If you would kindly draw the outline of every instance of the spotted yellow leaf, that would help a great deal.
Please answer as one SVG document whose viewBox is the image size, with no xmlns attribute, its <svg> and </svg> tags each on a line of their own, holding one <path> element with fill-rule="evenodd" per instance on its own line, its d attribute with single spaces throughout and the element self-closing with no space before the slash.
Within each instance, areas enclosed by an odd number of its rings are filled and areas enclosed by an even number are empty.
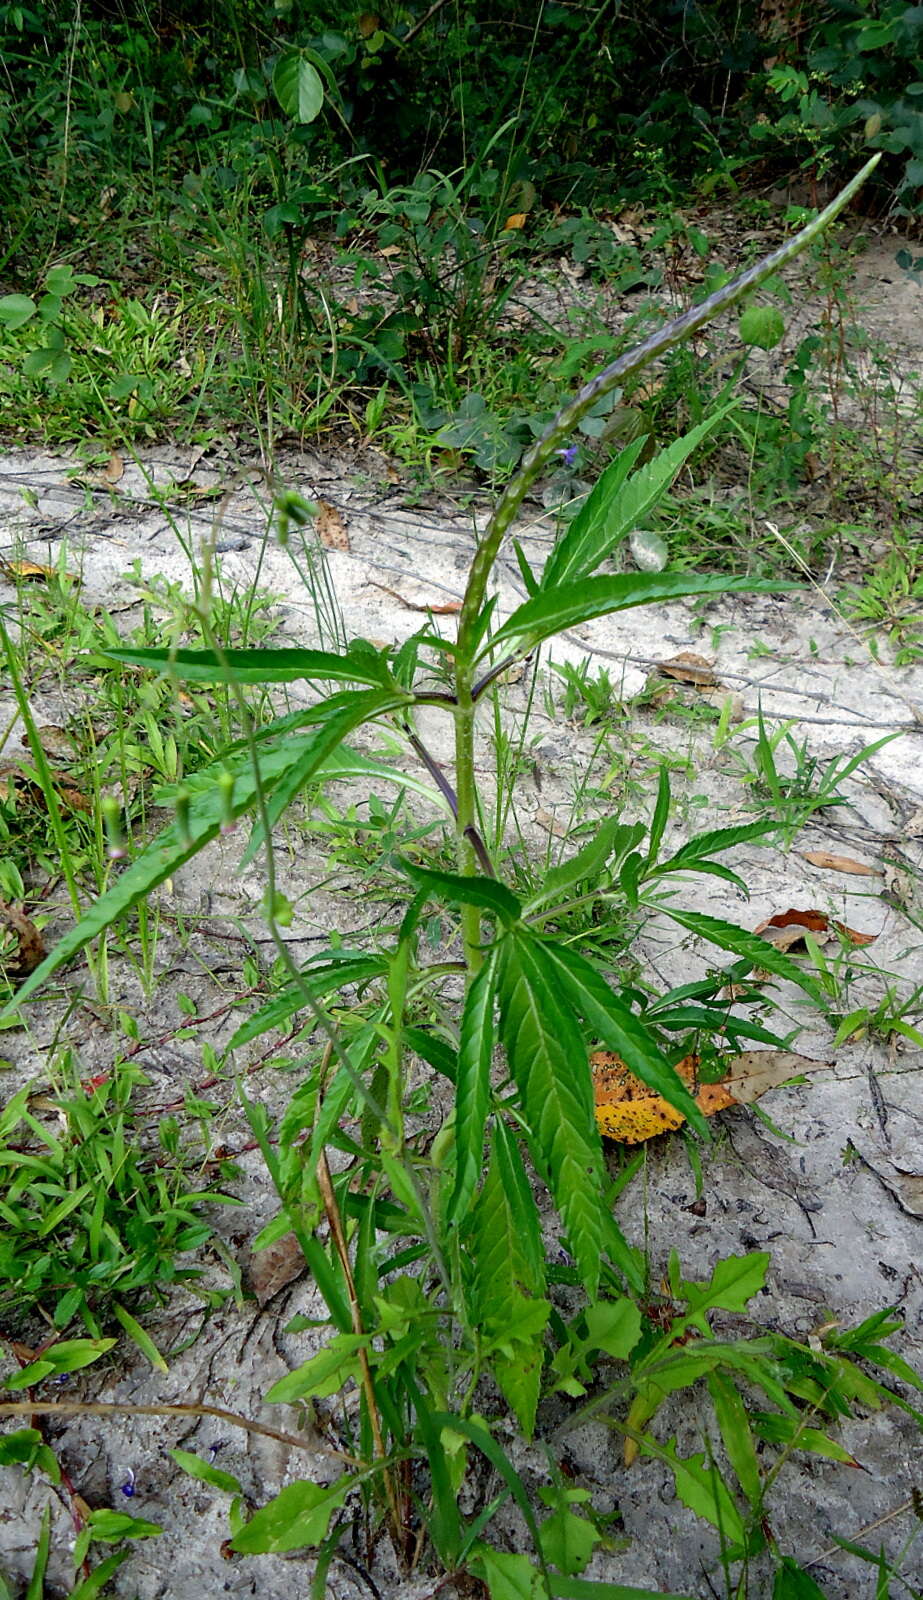
<svg viewBox="0 0 923 1600">
<path fill-rule="evenodd" d="M 620 1057 L 611 1052 L 597 1052 L 590 1056 L 594 1088 L 596 1122 L 602 1136 L 627 1144 L 636 1144 L 681 1127 L 686 1118 L 667 1101 L 654 1093 L 627 1069 Z M 676 1064 L 675 1071 L 694 1097 L 704 1115 L 710 1116 L 730 1106 L 751 1103 L 768 1090 L 804 1073 L 830 1064 L 783 1050 L 748 1051 L 725 1058 L 726 1073 L 718 1082 L 699 1082 L 700 1057 L 691 1054 Z"/>
</svg>

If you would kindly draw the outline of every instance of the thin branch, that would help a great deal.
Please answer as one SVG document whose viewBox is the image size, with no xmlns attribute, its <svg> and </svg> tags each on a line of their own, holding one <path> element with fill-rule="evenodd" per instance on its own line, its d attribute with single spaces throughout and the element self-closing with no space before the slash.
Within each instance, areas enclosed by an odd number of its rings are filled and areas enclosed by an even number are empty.
<svg viewBox="0 0 923 1600">
<path fill-rule="evenodd" d="M 46 1402 L 34 1400 L 0 1403 L 0 1416 L 56 1415 L 71 1416 L 93 1415 L 116 1417 L 126 1415 L 193 1417 L 210 1416 L 251 1433 L 270 1438 L 296 1449 L 317 1455 L 323 1454 L 356 1469 L 363 1465 L 346 1453 L 308 1441 L 295 1435 L 249 1419 L 223 1408 L 199 1403 L 173 1404 L 142 1404 L 70 1401 Z"/>
</svg>

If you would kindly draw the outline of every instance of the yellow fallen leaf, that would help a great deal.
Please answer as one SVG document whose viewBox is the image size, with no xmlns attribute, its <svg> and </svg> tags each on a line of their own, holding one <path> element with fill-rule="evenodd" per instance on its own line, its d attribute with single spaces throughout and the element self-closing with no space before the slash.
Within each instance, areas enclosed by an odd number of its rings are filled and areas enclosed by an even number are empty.
<svg viewBox="0 0 923 1600">
<path fill-rule="evenodd" d="M 15 581 L 48 581 L 59 577 L 59 572 L 57 568 L 34 562 L 26 559 L 9 561 L 0 559 L 0 570 L 7 577 Z M 73 575 L 68 573 L 66 577 L 73 579 Z"/>
<path fill-rule="evenodd" d="M 611 1052 L 595 1052 L 590 1058 L 593 1079 L 596 1121 L 602 1136 L 633 1145 L 679 1128 L 687 1119 L 666 1100 L 652 1091 L 627 1068 L 619 1056 Z M 830 1064 L 783 1050 L 747 1051 L 724 1059 L 728 1071 L 719 1082 L 699 1083 L 699 1056 L 689 1055 L 676 1065 L 675 1071 L 692 1094 L 703 1115 L 710 1116 L 732 1105 L 749 1104 L 791 1078 Z"/>
<path fill-rule="evenodd" d="M 528 215 L 524 212 L 518 212 L 510 215 L 505 221 L 503 231 L 511 231 L 520 230 L 524 228 Z"/>
</svg>

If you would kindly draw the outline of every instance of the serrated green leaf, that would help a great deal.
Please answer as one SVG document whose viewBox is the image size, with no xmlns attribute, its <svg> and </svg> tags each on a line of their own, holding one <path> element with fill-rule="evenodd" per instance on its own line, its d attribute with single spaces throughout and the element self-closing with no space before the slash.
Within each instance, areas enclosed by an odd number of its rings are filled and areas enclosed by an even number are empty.
<svg viewBox="0 0 923 1600">
<path fill-rule="evenodd" d="M 225 649 L 219 653 L 209 650 L 119 647 L 103 649 L 98 653 L 109 659 L 160 671 L 179 680 L 210 683 L 229 682 L 244 684 L 272 682 L 282 683 L 302 681 L 340 681 L 364 683 L 378 687 L 391 687 L 387 662 L 376 653 L 337 653 L 293 648 Z"/>
<path fill-rule="evenodd" d="M 522 1248 L 515 1215 L 503 1182 L 503 1170 L 497 1154 L 497 1140 L 495 1135 L 487 1177 L 473 1211 L 467 1241 L 472 1263 L 472 1295 L 471 1318 L 490 1357 L 491 1370 L 513 1410 L 526 1437 L 532 1436 L 539 1396 L 544 1355 L 544 1333 L 550 1310 L 549 1301 L 538 1297 L 532 1262 Z"/>
<path fill-rule="evenodd" d="M 349 1380 L 357 1378 L 361 1370 L 357 1352 L 370 1345 L 370 1335 L 339 1333 L 320 1351 L 297 1369 L 276 1382 L 265 1395 L 269 1403 L 288 1403 L 307 1398 L 324 1398 L 336 1392 Z"/>
<path fill-rule="evenodd" d="M 543 591 L 588 577 L 631 531 L 647 517 L 690 455 L 727 416 L 733 407 L 725 407 L 681 437 L 628 477 L 648 440 L 644 435 L 628 446 L 602 475 L 551 557 L 543 575 L 541 587 Z"/>
<path fill-rule="evenodd" d="M 594 1297 L 598 1286 L 603 1228 L 601 1210 L 604 1187 L 600 1141 L 594 1117 L 592 1086 L 586 1048 L 569 1005 L 560 1003 L 557 973 L 541 943 L 524 930 L 513 930 L 500 945 L 498 992 L 501 1037 L 532 1137 L 532 1147 L 565 1225 L 569 1243 L 588 1293 Z"/>
<path fill-rule="evenodd" d="M 527 1556 L 519 1553 L 497 1551 L 483 1544 L 477 1544 L 471 1553 L 468 1564 L 473 1574 L 487 1584 L 491 1600 L 537 1600 L 546 1592 L 540 1573 Z"/>
<path fill-rule="evenodd" d="M 679 910 L 666 901 L 657 906 L 662 913 L 699 937 L 719 947 L 748 960 L 754 968 L 765 970 L 783 978 L 801 988 L 821 1005 L 827 1004 L 823 992 L 810 974 L 801 970 L 796 963 L 776 948 L 771 942 L 735 925 L 702 913 Z"/>
<path fill-rule="evenodd" d="M 326 703 L 325 714 L 314 742 L 291 760 L 285 770 L 280 773 L 269 794 L 265 795 L 265 817 L 258 815 L 241 862 L 241 869 L 247 866 L 265 845 L 282 814 L 315 775 L 326 758 L 331 755 L 353 729 L 406 703 L 407 696 L 387 690 L 373 689 L 350 692 L 336 697 L 337 710 L 333 711 L 333 697 Z"/>
<path fill-rule="evenodd" d="M 274 68 L 272 82 L 274 91 L 282 110 L 303 125 L 314 121 L 322 109 L 324 98 L 324 87 L 319 73 L 304 51 L 290 47 L 282 50 Z"/>
<path fill-rule="evenodd" d="M 778 592 L 799 587 L 789 583 L 682 572 L 640 573 L 587 578 L 540 593 L 517 608 L 482 650 L 479 659 L 495 647 L 516 641 L 519 649 L 531 649 L 554 634 L 601 616 L 643 605 L 691 596 L 737 592 Z"/>
<path fill-rule="evenodd" d="M 682 1112 L 693 1127 L 707 1135 L 705 1119 L 685 1085 L 668 1062 L 641 1020 L 622 1004 L 596 969 L 572 947 L 546 942 L 543 947 L 546 958 L 554 970 L 556 982 L 588 1025 L 608 1047 L 617 1053 L 628 1068 L 657 1094 L 661 1095 Z"/>
<path fill-rule="evenodd" d="M 0 1021 L 18 1011 L 23 1002 L 90 941 L 148 895 L 218 835 L 228 813 L 237 818 L 254 805 L 259 790 L 247 751 L 241 751 L 232 763 L 218 763 L 187 782 L 191 795 L 187 817 L 166 827 L 126 869 L 109 890 L 97 900 L 32 973 L 0 1013 Z M 382 691 L 357 691 L 355 695 L 342 697 L 353 705 L 338 704 L 335 714 L 326 718 L 317 730 L 300 737 L 284 737 L 277 746 L 263 745 L 259 753 L 259 773 L 264 793 L 270 796 L 296 765 L 301 781 L 306 781 L 356 723 L 365 719 L 370 699 L 382 703 L 390 698 Z M 223 792 L 218 779 L 228 769 L 235 779 L 232 795 Z"/>
<path fill-rule="evenodd" d="M 523 1281 L 534 1295 L 543 1295 L 546 1287 L 545 1249 L 539 1212 L 515 1135 L 503 1120 L 497 1119 L 493 1132 L 493 1154 L 496 1159 L 499 1179 L 510 1210 L 516 1241 L 517 1259 Z"/>
<path fill-rule="evenodd" d="M 595 883 L 604 869 L 613 858 L 620 859 L 637 845 L 645 835 L 644 824 L 624 824 L 614 818 L 605 821 L 594 836 L 571 857 L 548 870 L 540 891 L 529 899 L 524 909 L 525 916 L 553 903 L 583 882 Z"/>
<path fill-rule="evenodd" d="M 490 1075 L 494 1043 L 494 1013 L 496 986 L 496 959 L 492 952 L 474 979 L 466 995 L 461 1024 L 457 1066 L 455 1112 L 456 1146 L 456 1171 L 454 1187 L 447 1214 L 449 1222 L 457 1225 L 465 1216 L 482 1173 L 484 1136 L 491 1095 Z"/>
<path fill-rule="evenodd" d="M 679 1289 L 687 1304 L 689 1317 L 697 1319 L 702 1332 L 706 1334 L 710 1331 L 702 1319 L 708 1310 L 721 1309 L 744 1313 L 749 1302 L 764 1286 L 771 1255 L 767 1252 L 752 1252 L 743 1256 L 731 1256 L 720 1259 L 715 1265 L 710 1279 L 704 1284 L 684 1281 Z"/>
<path fill-rule="evenodd" d="M 647 873 L 648 878 L 682 870 L 692 870 L 698 862 L 742 843 L 769 837 L 777 831 L 774 824 L 764 819 L 752 823 L 709 831 L 695 836 L 687 841 L 669 858 Z"/>
<path fill-rule="evenodd" d="M 678 1497 L 690 1510 L 707 1521 L 720 1532 L 724 1540 L 735 1546 L 744 1544 L 746 1535 L 740 1512 L 716 1466 L 708 1461 L 703 1453 L 680 1458 L 675 1439 L 661 1447 L 646 1439 L 640 1446 L 641 1453 L 656 1456 L 669 1466 L 673 1474 Z"/>
<path fill-rule="evenodd" d="M 521 903 L 504 884 L 485 876 L 456 874 L 422 868 L 406 860 L 402 860 L 401 867 L 413 880 L 429 890 L 433 896 L 449 903 L 474 905 L 496 915 L 504 925 L 510 925 L 518 921 L 521 915 Z"/>
<path fill-rule="evenodd" d="M 590 493 L 559 540 L 546 563 L 539 589 L 546 589 L 555 584 L 576 580 L 592 571 L 606 555 L 610 554 L 626 530 L 619 517 L 620 505 L 619 497 L 628 476 L 647 442 L 646 437 L 640 437 L 625 446 L 599 477 Z"/>
<path fill-rule="evenodd" d="M 230 1052 L 237 1049 L 269 1030 L 281 1026 L 289 1017 L 308 1006 L 312 999 L 316 1004 L 332 992 L 368 982 L 386 973 L 387 965 L 383 957 L 367 956 L 351 951 L 326 952 L 316 966 L 304 969 L 298 981 L 287 985 L 266 1006 L 262 1007 L 236 1030 L 227 1047 Z"/>
<path fill-rule="evenodd" d="M 281 1553 L 320 1544 L 327 1535 L 331 1516 L 342 1507 L 353 1483 L 351 1477 L 345 1476 L 327 1487 L 303 1479 L 291 1484 L 258 1510 L 230 1541 L 230 1549 L 243 1554 Z"/>
<path fill-rule="evenodd" d="M 842 1444 L 815 1428 L 805 1426 L 802 1418 L 784 1416 L 777 1413 L 751 1412 L 750 1419 L 753 1429 L 761 1439 L 769 1443 L 781 1445 L 787 1449 L 796 1449 L 854 1467 L 858 1464 L 852 1454 Z"/>
<path fill-rule="evenodd" d="M 762 1493 L 762 1480 L 747 1409 L 736 1386 L 720 1371 L 714 1370 L 707 1376 L 707 1383 L 719 1428 L 728 1458 L 748 1503 L 755 1512 L 760 1508 Z"/>
</svg>

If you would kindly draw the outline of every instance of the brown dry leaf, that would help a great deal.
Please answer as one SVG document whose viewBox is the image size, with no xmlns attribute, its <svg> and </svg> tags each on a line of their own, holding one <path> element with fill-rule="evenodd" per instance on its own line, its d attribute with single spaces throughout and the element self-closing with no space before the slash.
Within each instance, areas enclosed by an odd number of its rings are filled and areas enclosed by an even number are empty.
<svg viewBox="0 0 923 1600">
<path fill-rule="evenodd" d="M 596 1122 L 602 1135 L 623 1143 L 636 1144 L 680 1127 L 686 1119 L 682 1114 L 633 1075 L 617 1055 L 611 1052 L 596 1052 L 590 1058 L 593 1078 Z M 698 1106 L 707 1117 L 734 1104 L 750 1104 L 769 1090 L 802 1073 L 830 1064 L 778 1049 L 746 1052 L 726 1058 L 727 1074 L 718 1083 L 698 1084 L 699 1057 L 688 1055 L 674 1069 L 693 1094 Z"/>
<path fill-rule="evenodd" d="M 42 749 L 52 761 L 72 761 L 76 753 L 75 739 L 63 728 L 55 725 L 43 725 L 37 730 Z M 28 747 L 28 737 L 23 734 L 21 744 Z"/>
<path fill-rule="evenodd" d="M 417 603 L 409 600 L 399 592 L 389 587 L 370 580 L 368 585 L 378 589 L 396 600 L 405 608 L 412 611 L 426 614 L 441 615 L 454 615 L 460 613 L 462 608 L 462 601 L 454 601 L 447 603 Z"/>
<path fill-rule="evenodd" d="M 835 931 L 855 946 L 864 946 L 876 941 L 877 936 L 859 932 L 815 909 L 800 910 L 791 908 L 760 923 L 754 930 L 756 934 L 764 936 L 779 950 L 788 951 L 803 943 L 805 930 L 811 931 L 821 945 L 829 942 Z"/>
<path fill-rule="evenodd" d="M 358 17 L 357 26 L 361 38 L 368 38 L 375 34 L 381 27 L 381 20 L 377 14 L 365 12 Z"/>
<path fill-rule="evenodd" d="M 503 231 L 514 231 L 523 229 L 526 223 L 527 215 L 525 212 L 511 214 L 505 221 Z"/>
<path fill-rule="evenodd" d="M 109 460 L 102 476 L 106 483 L 113 485 L 119 482 L 124 473 L 125 467 L 124 459 L 118 451 L 113 451 L 110 455 Z"/>
<path fill-rule="evenodd" d="M 908 1172 L 893 1166 L 887 1172 L 877 1165 L 873 1168 L 880 1180 L 892 1194 L 902 1209 L 911 1216 L 923 1218 L 923 1174 Z"/>
<path fill-rule="evenodd" d="M 824 850 L 800 852 L 802 859 L 817 867 L 854 875 L 867 876 L 881 876 L 881 869 L 845 856 L 834 854 Z"/>
<path fill-rule="evenodd" d="M 4 959 L 5 974 L 10 978 L 19 979 L 27 977 L 39 966 L 46 953 L 42 937 L 39 931 L 22 910 L 0 899 L 0 922 L 13 933 L 17 942 L 16 954 L 11 959 Z"/>
<path fill-rule="evenodd" d="M 346 526 L 341 514 L 335 506 L 321 499 L 317 502 L 319 510 L 316 520 L 316 530 L 321 543 L 326 549 L 347 552 L 351 549 Z"/>
<path fill-rule="evenodd" d="M 718 683 L 711 664 L 705 658 L 695 652 L 683 651 L 665 661 L 657 663 L 657 671 L 662 676 L 683 683 L 702 688 L 714 688 Z"/>
<path fill-rule="evenodd" d="M 264 1308 L 281 1290 L 301 1276 L 306 1270 L 304 1255 L 294 1233 L 290 1233 L 251 1255 L 247 1276 L 260 1309 Z"/>
</svg>

